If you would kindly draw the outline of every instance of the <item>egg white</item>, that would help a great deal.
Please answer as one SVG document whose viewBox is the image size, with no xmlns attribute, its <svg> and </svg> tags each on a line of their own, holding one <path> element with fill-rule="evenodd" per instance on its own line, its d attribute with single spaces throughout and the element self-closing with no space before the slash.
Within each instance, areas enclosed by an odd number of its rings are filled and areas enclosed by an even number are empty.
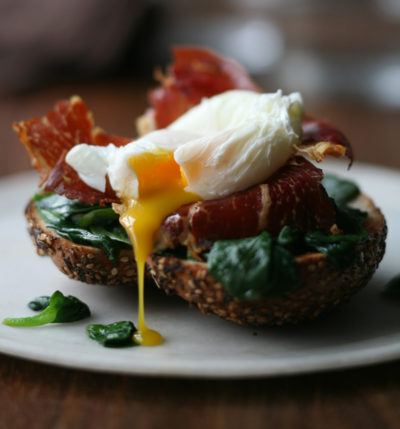
<svg viewBox="0 0 400 429">
<path fill-rule="evenodd" d="M 132 156 L 163 150 L 174 153 L 175 160 L 181 168 L 188 183 L 188 191 L 196 193 L 203 199 L 218 198 L 247 188 L 265 180 L 286 162 L 294 154 L 294 147 L 301 137 L 301 125 L 304 115 L 303 103 L 300 93 L 294 93 L 284 96 L 281 91 L 270 94 L 260 94 L 252 91 L 232 90 L 202 101 L 199 105 L 194 107 L 165 129 L 154 131 L 122 147 L 118 148 L 111 144 L 105 147 L 98 147 L 85 144 L 77 145 L 68 152 L 66 160 L 78 173 L 81 179 L 90 186 L 100 191 L 104 191 L 106 186 L 105 177 L 107 173 L 112 188 L 116 191 L 117 195 L 135 199 L 139 199 L 138 180 L 128 161 Z"/>
</svg>

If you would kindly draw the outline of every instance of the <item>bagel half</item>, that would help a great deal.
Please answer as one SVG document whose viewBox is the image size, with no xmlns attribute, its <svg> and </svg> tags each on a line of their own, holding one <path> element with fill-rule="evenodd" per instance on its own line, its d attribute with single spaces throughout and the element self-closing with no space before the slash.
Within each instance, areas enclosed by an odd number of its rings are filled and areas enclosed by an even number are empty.
<svg viewBox="0 0 400 429">
<path fill-rule="evenodd" d="M 34 202 L 30 201 L 27 206 L 25 212 L 25 216 L 28 222 L 28 231 L 31 237 L 37 252 L 40 256 L 50 256 L 54 263 L 63 273 L 76 280 L 91 284 L 100 284 L 109 285 L 128 284 L 137 285 L 137 273 L 135 260 L 131 249 L 122 249 L 115 260 L 110 260 L 102 249 L 74 243 L 60 236 L 54 231 L 46 227 L 45 223 L 38 213 L 35 206 Z"/>
<path fill-rule="evenodd" d="M 228 294 L 223 285 L 215 280 L 208 271 L 206 263 L 180 259 L 170 256 L 151 255 L 147 260 L 152 277 L 158 286 L 168 294 L 176 294 L 204 313 L 214 313 L 223 318 L 240 324 L 271 325 L 296 324 L 313 318 L 347 300 L 368 283 L 384 255 L 387 230 L 386 222 L 381 212 L 367 196 L 360 195 L 349 205 L 369 213 L 363 224 L 370 237 L 357 246 L 357 261 L 344 271 L 338 271 L 323 253 L 308 253 L 295 257 L 300 269 L 301 286 L 282 297 L 264 298 L 253 300 L 239 299 Z M 24 212 L 28 222 L 28 229 L 38 254 L 42 256 L 49 255 L 59 270 L 71 278 L 91 284 L 115 285 L 122 284 L 137 285 L 136 265 L 132 250 L 123 248 L 115 261 L 109 260 L 103 250 L 74 243 L 57 235 L 54 231 L 48 229 L 31 201 Z"/>
<path fill-rule="evenodd" d="M 387 230 L 386 222 L 381 212 L 367 196 L 361 194 L 349 205 L 369 213 L 363 224 L 370 237 L 357 246 L 357 260 L 351 267 L 339 272 L 323 253 L 309 253 L 296 257 L 296 261 L 300 268 L 301 286 L 282 297 L 251 300 L 240 299 L 229 295 L 222 284 L 215 281 L 208 271 L 206 263 L 184 260 L 169 256 L 160 256 L 153 254 L 149 259 L 150 271 L 157 285 L 168 294 L 177 294 L 204 313 L 214 313 L 223 318 L 240 324 L 271 325 L 296 324 L 306 320 L 314 319 L 322 313 L 346 301 L 354 294 L 368 283 L 384 255 Z"/>
</svg>

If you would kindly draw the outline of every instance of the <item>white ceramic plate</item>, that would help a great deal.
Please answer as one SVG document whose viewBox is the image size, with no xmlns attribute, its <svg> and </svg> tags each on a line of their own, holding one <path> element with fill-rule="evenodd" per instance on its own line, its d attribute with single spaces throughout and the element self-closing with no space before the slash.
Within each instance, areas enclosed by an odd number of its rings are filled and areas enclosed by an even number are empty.
<svg viewBox="0 0 400 429">
<path fill-rule="evenodd" d="M 0 321 L 5 317 L 28 315 L 32 313 L 26 306 L 27 302 L 37 296 L 51 293 L 57 289 L 80 298 L 90 306 L 93 315 L 90 319 L 70 324 L 27 328 L 11 328 L 0 324 L 0 352 L 11 355 L 68 367 L 107 372 L 147 375 L 206 377 L 253 377 L 300 373 L 364 365 L 400 358 L 400 303 L 384 299 L 380 293 L 382 286 L 391 278 L 400 272 L 400 172 L 364 165 L 355 165 L 349 174 L 343 164 L 329 164 L 329 169 L 354 178 L 382 209 L 387 218 L 389 229 L 387 252 L 380 268 L 369 285 L 350 302 L 316 321 L 299 327 L 277 328 L 261 328 L 241 327 L 213 316 L 205 316 L 195 310 L 189 309 L 186 303 L 175 297 L 167 297 L 155 288 L 147 291 L 146 302 L 147 321 L 150 326 L 162 332 L 166 343 L 156 348 L 137 347 L 122 349 L 107 349 L 90 340 L 86 335 L 85 326 L 89 323 L 109 323 L 119 320 L 136 320 L 136 289 L 124 287 L 116 288 L 86 285 L 69 279 L 56 269 L 49 259 L 36 256 L 26 230 L 23 209 L 36 186 L 37 176 L 32 173 L 8 177 L 0 181 L 0 269 L 1 275 L 0 298 Z"/>
</svg>

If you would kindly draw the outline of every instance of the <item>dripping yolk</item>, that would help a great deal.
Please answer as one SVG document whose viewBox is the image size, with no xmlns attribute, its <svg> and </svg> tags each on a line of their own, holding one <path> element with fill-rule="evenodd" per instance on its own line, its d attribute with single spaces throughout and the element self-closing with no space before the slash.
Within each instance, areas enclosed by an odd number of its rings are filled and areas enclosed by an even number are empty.
<svg viewBox="0 0 400 429">
<path fill-rule="evenodd" d="M 172 153 L 166 152 L 158 149 L 157 152 L 145 153 L 139 156 L 133 157 L 130 158 L 129 163 L 135 172 L 139 183 L 139 192 L 140 198 L 160 193 L 167 189 L 181 189 L 187 186 L 187 182 L 179 166 L 175 161 Z"/>
<path fill-rule="evenodd" d="M 127 232 L 132 243 L 137 266 L 138 276 L 139 305 L 138 312 L 138 329 L 134 334 L 134 341 L 145 346 L 159 345 L 163 340 L 161 334 L 146 327 L 144 313 L 144 275 L 146 258 L 152 253 L 154 236 L 166 217 L 183 205 L 197 201 L 201 199 L 198 195 L 185 191 L 187 182 L 179 166 L 175 161 L 172 153 L 161 150 L 156 151 L 129 158 L 129 163 L 135 172 L 139 185 L 139 199 L 133 199 L 121 197 L 124 207 L 124 211 L 120 218 L 120 222 Z"/>
</svg>

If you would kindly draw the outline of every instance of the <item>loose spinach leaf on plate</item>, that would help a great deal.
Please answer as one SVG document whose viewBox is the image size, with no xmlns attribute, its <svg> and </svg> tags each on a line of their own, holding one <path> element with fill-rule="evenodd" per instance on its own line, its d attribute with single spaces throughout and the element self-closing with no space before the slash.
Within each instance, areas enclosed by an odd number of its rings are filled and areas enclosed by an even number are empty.
<svg viewBox="0 0 400 429">
<path fill-rule="evenodd" d="M 38 297 L 37 297 L 28 303 L 28 307 L 34 311 L 41 311 L 48 307 L 50 302 L 50 296 L 40 296 Z"/>
<path fill-rule="evenodd" d="M 61 292 L 57 291 L 51 296 L 50 301 L 49 308 L 53 307 L 56 311 L 56 315 L 54 321 L 51 323 L 65 323 L 77 321 L 90 316 L 90 311 L 88 306 L 83 302 L 77 298 L 71 295 L 64 296 Z"/>
<path fill-rule="evenodd" d="M 86 328 L 88 335 L 91 339 L 96 341 L 106 347 L 120 347 L 133 346 L 137 344 L 133 340 L 133 335 L 136 329 L 133 323 L 129 321 L 120 321 L 108 325 L 98 324 L 92 324 L 87 326 Z"/>
<path fill-rule="evenodd" d="M 49 304 L 45 309 L 35 316 L 16 318 L 7 318 L 3 320 L 3 324 L 10 326 L 21 327 L 25 327 L 38 326 L 50 323 L 67 323 L 77 321 L 90 316 L 90 311 L 88 306 L 77 298 L 71 295 L 65 296 L 59 291 L 55 291 L 50 297 Z"/>
</svg>

